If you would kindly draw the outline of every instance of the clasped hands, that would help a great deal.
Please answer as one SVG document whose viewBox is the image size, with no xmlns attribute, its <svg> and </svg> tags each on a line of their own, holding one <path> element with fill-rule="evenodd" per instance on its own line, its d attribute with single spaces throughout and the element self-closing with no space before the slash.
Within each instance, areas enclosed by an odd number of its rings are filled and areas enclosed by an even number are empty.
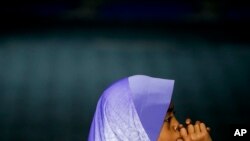
<svg viewBox="0 0 250 141">
<path fill-rule="evenodd" d="M 191 123 L 191 119 L 187 118 L 185 122 L 186 124 L 185 128 L 183 124 L 179 124 L 177 128 L 179 128 L 176 130 L 179 130 L 180 134 L 180 138 L 177 139 L 177 141 L 212 141 L 210 134 L 210 128 L 205 125 L 205 123 L 198 121 L 194 122 L 196 123 L 194 124 Z"/>
</svg>

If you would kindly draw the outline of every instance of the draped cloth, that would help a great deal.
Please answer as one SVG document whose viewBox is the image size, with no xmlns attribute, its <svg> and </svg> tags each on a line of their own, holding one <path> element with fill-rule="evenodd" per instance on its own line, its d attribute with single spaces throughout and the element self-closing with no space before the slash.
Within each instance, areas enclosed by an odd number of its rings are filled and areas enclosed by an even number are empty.
<svg viewBox="0 0 250 141">
<path fill-rule="evenodd" d="M 88 141 L 157 141 L 158 137 L 160 133 L 167 110 L 170 104 L 174 85 L 174 80 L 163 79 L 142 75 L 135 75 L 120 80 L 114 83 L 109 87 L 105 90 L 99 99 L 91 126 L 89 134 Z"/>
</svg>

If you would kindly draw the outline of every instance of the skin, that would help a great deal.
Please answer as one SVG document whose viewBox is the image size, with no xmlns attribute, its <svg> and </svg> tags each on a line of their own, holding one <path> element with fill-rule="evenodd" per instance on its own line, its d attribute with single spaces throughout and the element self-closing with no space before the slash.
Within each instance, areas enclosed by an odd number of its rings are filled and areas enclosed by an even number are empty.
<svg viewBox="0 0 250 141">
<path fill-rule="evenodd" d="M 166 115 L 160 134 L 158 138 L 158 141 L 212 141 L 212 140 L 209 133 L 210 129 L 211 128 L 206 127 L 205 123 L 199 122 L 201 121 L 196 121 L 195 124 L 192 124 L 191 119 L 186 119 L 185 126 L 185 127 L 181 124 L 179 123 L 174 114 L 174 108 L 173 104 L 171 104 Z"/>
<path fill-rule="evenodd" d="M 178 139 L 177 141 L 212 141 L 212 139 L 209 133 L 210 129 L 211 128 L 206 127 L 205 123 L 199 122 L 201 121 L 196 121 L 195 124 L 193 124 L 191 123 L 191 119 L 187 119 L 186 122 L 187 127 L 185 129 L 181 124 L 178 126 L 180 130 L 179 129 L 180 135 L 182 139 Z"/>
<path fill-rule="evenodd" d="M 176 141 L 176 140 L 181 138 L 180 133 L 177 129 L 179 125 L 179 123 L 175 116 L 174 117 L 173 107 L 172 103 L 169 108 L 163 124 L 158 140 L 159 141 Z"/>
</svg>

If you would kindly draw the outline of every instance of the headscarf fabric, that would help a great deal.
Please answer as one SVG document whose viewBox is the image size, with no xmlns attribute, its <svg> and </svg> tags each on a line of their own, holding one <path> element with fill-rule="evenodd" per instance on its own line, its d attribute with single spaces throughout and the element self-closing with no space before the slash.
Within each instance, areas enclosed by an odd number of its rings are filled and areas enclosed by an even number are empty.
<svg viewBox="0 0 250 141">
<path fill-rule="evenodd" d="M 163 79 L 142 75 L 135 75 L 120 80 L 114 83 L 108 88 L 105 90 L 99 99 L 91 126 L 88 141 L 157 141 L 164 119 L 165 115 L 170 104 L 174 85 L 174 80 Z"/>
</svg>

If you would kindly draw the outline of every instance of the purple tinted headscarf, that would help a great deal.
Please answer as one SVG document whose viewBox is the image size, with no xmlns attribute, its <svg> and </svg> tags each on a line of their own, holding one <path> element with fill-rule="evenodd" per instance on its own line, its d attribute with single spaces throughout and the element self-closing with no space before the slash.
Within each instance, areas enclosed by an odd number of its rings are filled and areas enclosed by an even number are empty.
<svg viewBox="0 0 250 141">
<path fill-rule="evenodd" d="M 92 123 L 90 131 L 88 140 L 91 141 L 157 141 L 164 119 L 165 115 L 170 104 L 171 99 L 174 85 L 174 80 L 170 80 L 158 78 L 151 77 L 143 75 L 134 75 L 116 82 L 107 89 L 104 92 L 100 98 L 97 105 L 95 114 Z"/>
</svg>

